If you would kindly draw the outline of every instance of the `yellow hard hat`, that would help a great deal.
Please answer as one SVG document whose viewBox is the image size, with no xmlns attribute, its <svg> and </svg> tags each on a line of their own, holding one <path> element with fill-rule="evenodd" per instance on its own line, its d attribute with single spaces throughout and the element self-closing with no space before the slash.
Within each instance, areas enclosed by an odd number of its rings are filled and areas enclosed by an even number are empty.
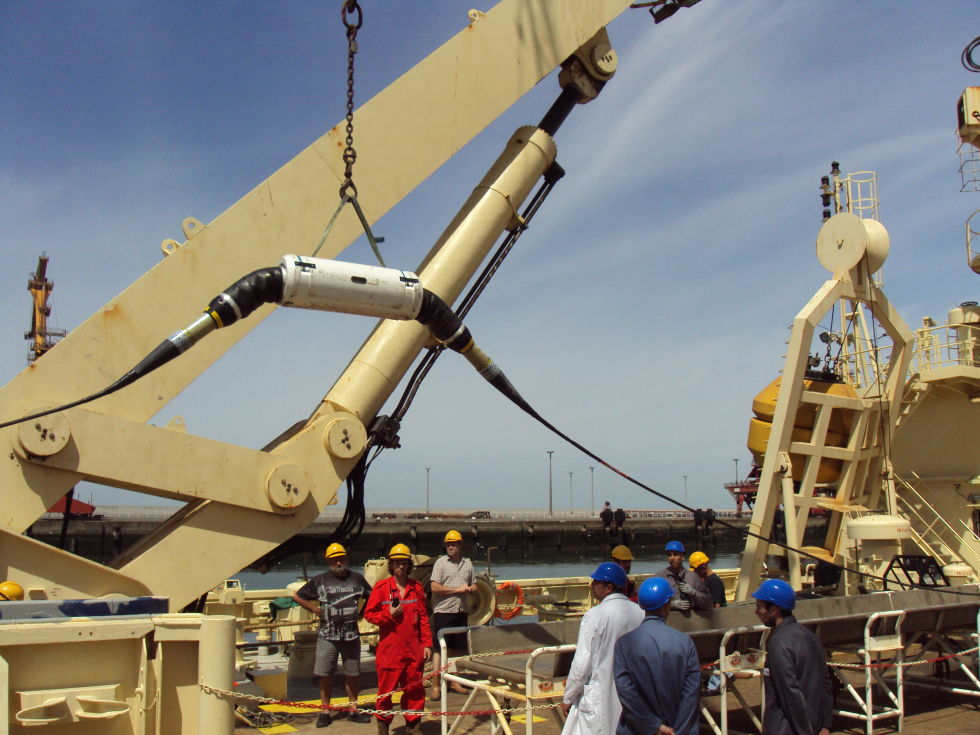
<svg viewBox="0 0 980 735">
<path fill-rule="evenodd" d="M 692 571 L 696 570 L 700 566 L 709 562 L 710 560 L 708 556 L 703 552 L 697 551 L 692 553 L 689 559 L 690 567 Z"/>
<path fill-rule="evenodd" d="M 24 599 L 24 589 L 18 583 L 10 581 L 6 581 L 0 584 L 0 601 L 16 601 Z"/>
<path fill-rule="evenodd" d="M 328 546 L 325 552 L 325 558 L 329 559 L 340 556 L 346 556 L 346 550 L 340 543 L 334 542 Z"/>
<path fill-rule="evenodd" d="M 444 539 L 444 543 L 451 542 L 460 542 L 463 540 L 461 534 L 456 530 L 452 529 L 446 533 Z"/>
<path fill-rule="evenodd" d="M 620 544 L 613 548 L 611 552 L 611 558 L 622 561 L 632 561 L 634 558 L 630 550 L 627 546 Z"/>
<path fill-rule="evenodd" d="M 399 543 L 394 545 L 390 550 L 388 555 L 388 559 L 411 559 L 411 553 L 409 548 L 407 545 Z"/>
</svg>

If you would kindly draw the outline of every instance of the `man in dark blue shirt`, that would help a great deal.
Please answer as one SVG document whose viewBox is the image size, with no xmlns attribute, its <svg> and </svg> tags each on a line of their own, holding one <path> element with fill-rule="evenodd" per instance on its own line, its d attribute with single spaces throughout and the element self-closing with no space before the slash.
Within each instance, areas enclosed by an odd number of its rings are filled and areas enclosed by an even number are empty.
<svg viewBox="0 0 980 735">
<path fill-rule="evenodd" d="M 792 612 L 795 606 L 795 592 L 787 582 L 775 578 L 764 581 L 752 596 L 756 599 L 756 614 L 765 625 L 773 629 L 766 647 L 766 666 L 763 672 L 766 704 L 763 719 L 763 732 L 767 735 L 829 735 L 833 713 L 833 694 L 826 652 L 812 631 L 798 623 Z"/>
<path fill-rule="evenodd" d="M 622 710 L 615 735 L 697 735 L 700 680 L 699 660 L 691 638 L 666 624 L 674 592 L 669 582 L 659 576 L 644 580 L 638 592 L 638 603 L 647 613 L 639 627 L 619 638 L 614 648 L 614 678 Z"/>
</svg>

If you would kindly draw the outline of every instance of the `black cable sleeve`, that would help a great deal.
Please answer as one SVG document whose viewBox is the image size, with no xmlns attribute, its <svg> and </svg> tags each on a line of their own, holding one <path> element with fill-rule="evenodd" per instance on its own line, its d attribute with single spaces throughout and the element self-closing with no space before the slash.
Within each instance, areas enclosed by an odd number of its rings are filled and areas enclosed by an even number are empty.
<svg viewBox="0 0 980 735">
<path fill-rule="evenodd" d="M 214 317 L 219 327 L 228 326 L 241 318 L 245 318 L 260 306 L 266 303 L 279 303 L 283 297 L 284 281 L 283 270 L 278 265 L 253 271 L 237 281 L 211 300 L 206 311 Z"/>
<path fill-rule="evenodd" d="M 467 347 L 472 340 L 471 334 L 453 310 L 437 295 L 424 288 L 422 306 L 415 320 L 428 327 L 435 338 L 456 352 L 460 352 Z"/>
</svg>

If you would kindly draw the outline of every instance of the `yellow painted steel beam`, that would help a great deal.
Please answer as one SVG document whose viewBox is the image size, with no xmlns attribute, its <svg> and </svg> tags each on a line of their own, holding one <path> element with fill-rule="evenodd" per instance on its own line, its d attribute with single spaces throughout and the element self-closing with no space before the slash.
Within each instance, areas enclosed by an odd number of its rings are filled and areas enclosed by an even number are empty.
<svg viewBox="0 0 980 735">
<path fill-rule="evenodd" d="M 365 422 L 386 399 L 428 337 L 416 324 L 381 325 L 303 430 L 275 450 L 276 460 L 307 471 L 312 501 L 301 503 L 290 516 L 272 512 L 254 482 L 233 499 L 235 472 L 224 480 L 227 488 L 210 487 L 179 469 L 167 480 L 165 457 L 139 477 L 137 463 L 154 447 L 175 445 L 200 466 L 211 449 L 210 461 L 228 467 L 238 457 L 248 473 L 267 461 L 268 455 L 155 430 L 113 431 L 103 438 L 94 433 L 91 413 L 113 418 L 115 428 L 146 422 L 272 311 L 267 305 L 247 319 L 211 335 L 192 350 L 124 390 L 85 406 L 85 412 L 65 413 L 71 433 L 62 458 L 34 453 L 44 429 L 14 427 L 0 432 L 12 450 L 0 469 L 0 527 L 19 534 L 89 471 L 108 484 L 195 501 L 190 509 L 168 525 L 120 570 L 181 606 L 230 573 L 305 528 L 334 494 L 364 444 L 350 457 L 331 450 L 330 426 L 339 406 Z M 285 252 L 308 254 L 316 247 L 335 205 L 344 166 L 341 157 L 344 132 L 338 124 L 208 225 L 185 219 L 185 244 L 169 243 L 168 256 L 71 333 L 45 360 L 28 368 L 0 390 L 0 417 L 22 415 L 87 396 L 113 382 L 176 329 L 192 322 L 211 298 L 250 270 L 275 264 Z M 378 219 L 491 122 L 629 5 L 625 0 L 505 0 L 485 15 L 476 14 L 468 26 L 357 111 L 359 200 L 370 223 Z M 420 269 L 427 285 L 449 302 L 456 299 L 504 225 L 534 182 L 515 183 L 513 196 L 495 191 L 475 193 Z M 363 231 L 347 207 L 318 255 L 333 258 Z M 63 559 L 66 573 L 84 590 L 87 565 Z M 554 156 L 553 150 L 538 158 L 523 175 L 538 177 Z M 113 469 L 111 459 L 129 452 L 135 455 Z M 163 567 L 180 571 L 161 575 Z"/>
<path fill-rule="evenodd" d="M 0 529 L 0 577 L 18 581 L 30 597 L 46 595 L 55 599 L 72 599 L 84 597 L 97 597 L 108 594 L 121 594 L 131 596 L 141 596 L 153 594 L 148 587 L 113 569 L 74 555 L 52 546 L 25 536 Z"/>
<path fill-rule="evenodd" d="M 30 366 L 0 390 L 0 417 L 24 415 L 42 403 L 52 407 L 94 393 L 115 380 L 176 329 L 191 322 L 211 298 L 248 271 L 275 264 L 285 252 L 309 254 L 316 245 L 335 206 L 344 166 L 341 157 L 344 130 L 337 125 L 206 226 L 185 226 L 186 242 L 69 334 L 42 363 Z M 370 223 L 377 220 L 629 4 L 623 0 L 506 0 L 476 20 L 356 111 L 358 143 L 357 181 L 359 198 Z M 264 307 L 247 319 L 214 334 L 191 351 L 123 391 L 95 402 L 90 409 L 134 421 L 147 421 L 263 319 L 273 307 Z M 0 527 L 23 531 L 81 478 L 61 473 L 43 473 L 15 461 L 0 465 L 0 484 L 7 498 L 0 509 Z M 319 256 L 335 257 L 363 231 L 348 207 L 337 223 Z"/>
<path fill-rule="evenodd" d="M 309 525 L 323 504 L 305 503 L 288 516 L 276 515 L 274 524 L 267 523 L 268 514 L 255 510 L 209 502 L 196 509 L 192 518 L 162 527 L 145 539 L 141 553 L 128 561 L 121 570 L 171 598 L 175 610 Z M 418 322 L 383 320 L 368 339 L 303 429 L 272 450 L 273 454 L 330 480 L 314 482 L 312 488 L 335 488 L 351 469 L 340 461 L 341 449 L 349 449 L 351 461 L 362 452 L 365 438 L 360 424 L 352 420 L 347 423 L 361 429 L 360 443 L 338 447 L 330 434 L 336 416 L 355 415 L 366 423 L 388 397 L 430 336 Z M 556 149 L 549 135 L 541 131 L 525 127 L 515 133 L 502 153 L 427 258 L 419 274 L 435 293 L 452 303 L 511 219 L 515 206 L 519 207 L 537 181 L 554 160 Z M 158 570 L 169 563 L 187 571 L 161 580 Z M 338 415 L 338 407 L 349 413 Z"/>
</svg>

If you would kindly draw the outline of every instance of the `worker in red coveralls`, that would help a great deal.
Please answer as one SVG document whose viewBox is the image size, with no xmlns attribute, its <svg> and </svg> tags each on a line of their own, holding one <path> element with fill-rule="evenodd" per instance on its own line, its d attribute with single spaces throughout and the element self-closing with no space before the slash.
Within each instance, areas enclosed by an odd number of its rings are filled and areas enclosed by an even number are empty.
<svg viewBox="0 0 980 735">
<path fill-rule="evenodd" d="M 425 703 L 425 691 L 422 676 L 423 664 L 430 659 L 432 651 L 432 639 L 426 607 L 426 596 L 422 584 L 408 576 L 412 568 L 411 552 L 405 544 L 395 544 L 388 553 L 388 568 L 391 576 L 376 583 L 366 605 L 364 615 L 365 619 L 379 626 L 379 640 L 376 652 L 376 665 L 378 681 L 378 698 L 376 706 L 377 710 L 392 710 L 392 699 L 383 695 L 398 690 L 402 691 L 401 700 L 402 710 L 423 711 Z M 421 735 L 421 715 L 405 715 L 407 735 Z M 377 716 L 377 735 L 388 735 L 392 715 Z"/>
</svg>

